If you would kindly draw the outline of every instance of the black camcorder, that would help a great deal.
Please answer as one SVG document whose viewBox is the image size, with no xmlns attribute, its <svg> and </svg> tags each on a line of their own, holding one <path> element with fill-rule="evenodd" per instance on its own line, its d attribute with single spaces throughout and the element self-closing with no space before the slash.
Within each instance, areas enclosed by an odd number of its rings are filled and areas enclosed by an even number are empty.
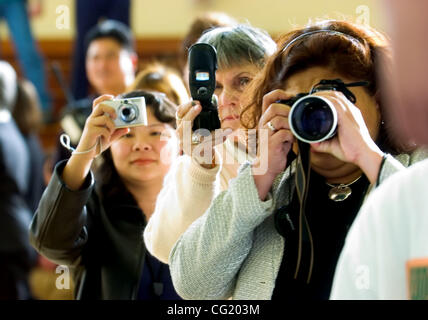
<svg viewBox="0 0 428 320">
<path fill-rule="evenodd" d="M 190 47 L 188 63 L 189 67 L 189 82 L 190 92 L 193 100 L 197 100 L 201 103 L 202 109 L 201 113 L 194 119 L 192 130 L 205 129 L 212 131 L 220 128 L 220 122 L 217 109 L 217 101 L 214 95 L 216 84 L 215 74 L 217 67 L 217 55 L 214 47 L 205 43 L 197 43 Z"/>
<path fill-rule="evenodd" d="M 341 79 L 336 79 L 332 80 L 321 80 L 318 84 L 313 87 L 309 93 L 301 93 L 291 99 L 283 100 L 277 102 L 291 106 L 289 117 L 290 128 L 295 137 L 303 142 L 312 143 L 319 142 L 330 139 L 336 134 L 337 126 L 337 113 L 332 103 L 329 99 L 320 96 L 312 95 L 316 92 L 323 91 L 340 91 L 353 103 L 357 102 L 355 96 L 347 87 L 366 86 L 370 83 L 364 81 L 345 84 Z"/>
</svg>

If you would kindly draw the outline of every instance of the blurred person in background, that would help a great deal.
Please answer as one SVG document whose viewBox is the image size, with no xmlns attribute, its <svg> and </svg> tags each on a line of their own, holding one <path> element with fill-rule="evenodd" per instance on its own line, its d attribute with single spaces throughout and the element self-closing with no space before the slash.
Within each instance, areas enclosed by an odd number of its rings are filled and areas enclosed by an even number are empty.
<svg viewBox="0 0 428 320">
<path fill-rule="evenodd" d="M 7 62 L 0 61 L 0 182 L 0 281 L 0 299 L 31 299 L 32 297 L 28 284 L 28 275 L 37 262 L 37 254 L 29 244 L 28 229 L 32 214 L 26 199 L 31 177 L 30 172 L 30 154 L 24 138 L 13 120 L 11 113 L 16 103 L 18 84 L 15 71 Z"/>
<path fill-rule="evenodd" d="M 12 115 L 18 127 L 26 142 L 29 151 L 30 163 L 30 182 L 26 197 L 30 209 L 33 213 L 37 208 L 38 204 L 45 187 L 43 175 L 43 166 L 45 159 L 44 151 L 41 146 L 38 136 L 38 132 L 42 124 L 42 114 L 37 94 L 35 88 L 32 83 L 26 80 L 19 80 L 17 87 L 17 96 L 15 106 L 13 110 Z"/>
<path fill-rule="evenodd" d="M 137 68 L 138 58 L 135 51 L 135 41 L 131 30 L 125 24 L 112 20 L 106 20 L 96 25 L 85 34 L 86 60 L 81 62 L 86 71 L 86 74 L 93 91 L 90 95 L 75 101 L 65 110 L 65 114 L 76 112 L 79 119 L 78 127 L 83 128 L 84 122 L 87 116 L 91 113 L 92 102 L 98 95 L 107 94 L 117 95 L 125 91 L 127 87 L 131 85 L 135 78 L 135 73 Z"/>
<path fill-rule="evenodd" d="M 88 32 L 85 39 L 87 49 L 86 54 L 86 70 L 89 82 L 97 94 L 107 94 L 117 95 L 125 90 L 134 81 L 138 59 L 135 50 L 135 40 L 131 30 L 125 25 L 117 21 L 111 20 L 105 20 L 97 25 Z"/>
<path fill-rule="evenodd" d="M 9 33 L 12 38 L 14 44 L 17 57 L 23 72 L 27 79 L 31 81 L 36 88 L 40 100 L 44 122 L 49 122 L 53 120 L 52 109 L 52 103 L 50 94 L 48 90 L 45 70 L 44 69 L 44 62 L 33 36 L 29 17 L 38 16 L 42 11 L 42 0 L 0 0 L 0 18 L 5 19 L 8 25 Z"/>
<path fill-rule="evenodd" d="M 336 270 L 331 299 L 385 299 L 389 300 L 402 299 L 428 300 L 428 190 L 427 186 L 428 172 L 428 159 L 402 171 L 393 176 L 372 194 L 358 215 L 349 233 Z M 384 65 L 381 72 L 392 69 L 392 76 L 385 77 L 385 90 L 390 112 L 389 119 L 394 125 L 395 134 L 418 145 L 428 147 L 428 44 L 424 40 L 428 31 L 428 21 L 426 17 L 428 3 L 423 0 L 413 1 L 411 4 L 397 0 L 382 2 L 387 15 L 395 62 L 391 65 Z"/>
<path fill-rule="evenodd" d="M 93 0 L 89 1 L 83 0 L 75 0 L 76 8 L 75 18 L 76 28 L 76 36 L 74 44 L 72 78 L 72 91 L 75 99 L 82 99 L 88 97 L 88 85 L 92 85 L 90 80 L 87 76 L 85 69 L 85 60 L 87 59 L 88 43 L 85 39 L 89 31 L 103 20 L 113 20 L 118 22 L 129 28 L 130 22 L 130 0 Z M 120 89 L 117 94 L 124 91 Z M 104 94 L 104 92 L 97 92 L 100 94 Z"/>
<path fill-rule="evenodd" d="M 150 90 L 165 93 L 168 98 L 177 105 L 181 105 L 189 100 L 189 96 L 186 88 L 179 74 L 173 69 L 159 62 L 155 62 L 144 66 L 140 72 L 137 75 L 134 82 L 126 91 L 141 90 Z"/>
<path fill-rule="evenodd" d="M 31 212 L 35 212 L 45 187 L 45 183 L 43 175 L 43 168 L 45 159 L 45 155 L 40 143 L 38 136 L 38 131 L 41 125 L 42 115 L 37 94 L 34 87 L 31 82 L 24 80 L 18 80 L 17 95 L 15 106 L 12 115 L 19 129 L 25 140 L 28 149 L 30 162 L 30 176 L 28 189 L 26 195 L 26 199 Z M 58 300 L 71 299 L 72 295 L 70 291 L 66 290 L 58 290 L 55 285 L 58 274 L 55 272 L 57 265 L 52 263 L 42 256 L 39 256 L 37 265 L 31 271 L 29 277 L 29 285 L 33 299 L 54 299 Z"/>
</svg>

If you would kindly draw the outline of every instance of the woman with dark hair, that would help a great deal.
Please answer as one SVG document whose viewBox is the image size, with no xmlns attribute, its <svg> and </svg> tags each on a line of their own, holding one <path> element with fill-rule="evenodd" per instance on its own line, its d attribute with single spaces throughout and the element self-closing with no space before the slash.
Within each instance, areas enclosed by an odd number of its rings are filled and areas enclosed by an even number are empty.
<svg viewBox="0 0 428 320">
<path fill-rule="evenodd" d="M 121 96 L 119 98 L 144 97 L 147 108 L 147 125 L 119 129 L 115 127 L 116 110 L 103 102 L 114 97 L 105 94 L 94 100 L 92 113 L 87 120 L 80 142 L 70 158 L 57 164 L 50 182 L 41 200 L 30 227 L 30 242 L 44 256 L 56 263 L 68 266 L 71 270 L 76 287 L 75 296 L 80 299 L 179 299 L 172 286 L 168 266 L 161 263 L 146 251 L 142 239 L 143 231 L 146 223 L 153 211 L 157 196 L 162 186 L 162 181 L 172 162 L 178 154 L 177 139 L 174 131 L 176 106 L 163 96 L 142 91 L 134 91 Z M 97 184 L 90 170 L 95 157 L 102 151 L 102 162 L 96 171 Z"/>
<path fill-rule="evenodd" d="M 25 140 L 30 153 L 30 164 L 31 178 L 29 184 L 29 188 L 26 195 L 27 203 L 33 213 L 36 209 L 45 187 L 43 176 L 43 164 L 45 160 L 45 155 L 38 138 L 37 134 L 42 122 L 42 112 L 39 103 L 36 89 L 32 83 L 27 80 L 19 80 L 17 88 L 17 98 L 15 106 L 13 110 L 12 115 L 17 125 Z"/>
<path fill-rule="evenodd" d="M 32 298 L 28 282 L 28 275 L 37 262 L 37 254 L 29 244 L 27 232 L 32 213 L 28 206 L 26 196 L 30 179 L 30 155 L 24 139 L 11 115 L 17 99 L 17 79 L 16 72 L 10 64 L 0 59 L 0 182 L 0 275 L 0 300 L 23 300 Z"/>
<path fill-rule="evenodd" d="M 249 89 L 252 103 L 243 111 L 241 118 L 247 128 L 259 127 L 258 147 L 267 146 L 267 152 L 259 152 L 254 162 L 243 164 L 236 179 L 230 182 L 229 188 L 215 199 L 208 211 L 188 228 L 172 250 L 169 261 L 175 288 L 183 298 L 217 299 L 231 297 L 238 299 L 328 299 L 336 264 L 348 229 L 369 191 L 395 172 L 425 157 L 426 153 L 407 149 L 405 143 L 388 135 L 376 74 L 378 59 L 388 54 L 389 44 L 381 34 L 369 28 L 342 21 L 325 21 L 291 32 L 278 39 L 278 50 L 268 61 L 260 75 L 253 80 Z M 310 92 L 326 101 L 337 114 L 337 133 L 327 140 L 309 144 L 300 142 L 298 150 L 292 146 L 297 140 L 290 128 L 288 116 L 291 108 L 290 99 L 305 96 Z M 298 154 L 297 159 L 292 162 L 290 155 L 293 148 Z"/>
</svg>

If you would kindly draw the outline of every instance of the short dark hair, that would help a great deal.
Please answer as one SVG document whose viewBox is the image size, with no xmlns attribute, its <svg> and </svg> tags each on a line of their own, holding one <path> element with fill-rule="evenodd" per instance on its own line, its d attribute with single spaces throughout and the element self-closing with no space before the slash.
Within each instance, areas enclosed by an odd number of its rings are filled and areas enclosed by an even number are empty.
<svg viewBox="0 0 428 320">
<path fill-rule="evenodd" d="M 120 46 L 126 49 L 131 52 L 135 52 L 135 44 L 134 37 L 130 28 L 126 25 L 121 22 L 114 20 L 104 20 L 89 30 L 85 37 L 84 44 L 85 42 L 85 50 L 86 52 L 92 41 L 103 38 L 110 38 L 114 40 L 120 44 Z"/>
</svg>

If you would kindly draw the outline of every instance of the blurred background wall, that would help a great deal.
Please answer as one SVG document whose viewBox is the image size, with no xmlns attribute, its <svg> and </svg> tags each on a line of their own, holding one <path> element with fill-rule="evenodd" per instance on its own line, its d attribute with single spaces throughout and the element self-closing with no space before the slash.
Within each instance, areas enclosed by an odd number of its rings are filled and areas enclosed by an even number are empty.
<svg viewBox="0 0 428 320">
<path fill-rule="evenodd" d="M 193 18 L 203 11 L 223 11 L 235 17 L 240 21 L 248 21 L 255 26 L 262 28 L 273 34 L 277 34 L 288 30 L 295 25 L 304 25 L 309 19 L 322 18 L 349 18 L 355 21 L 357 19 L 378 28 L 383 29 L 382 15 L 375 0 L 299 0 L 295 1 L 285 0 L 132 0 L 131 11 L 131 22 L 133 30 L 138 37 L 179 37 L 184 34 Z M 43 0 L 43 11 L 41 15 L 32 20 L 33 29 L 38 39 L 71 39 L 74 34 L 74 0 Z M 65 10 L 69 10 L 70 17 L 68 29 L 56 26 L 60 19 Z M 2 40 L 7 34 L 6 28 L 2 25 L 0 29 L 0 36 Z"/>
<path fill-rule="evenodd" d="M 385 29 L 378 1 L 374 0 L 299 0 L 295 1 L 283 0 L 131 0 L 131 27 L 136 36 L 136 43 L 140 66 L 155 59 L 176 67 L 180 43 L 194 18 L 205 11 L 217 11 L 224 12 L 234 17 L 240 22 L 249 22 L 254 26 L 267 30 L 273 38 L 281 33 L 286 32 L 294 27 L 304 25 L 311 20 L 331 18 L 344 19 L 370 25 L 381 30 Z M 65 95 L 58 83 L 51 70 L 52 63 L 56 62 L 61 68 L 67 83 L 69 84 L 72 66 L 73 42 L 75 31 L 75 0 L 40 0 L 42 4 L 41 14 L 31 19 L 31 25 L 40 50 L 44 57 L 48 84 L 53 100 L 54 109 L 58 115 L 66 103 Z M 16 60 L 14 49 L 9 40 L 7 27 L 4 21 L 0 21 L 0 57 L 10 62 L 22 76 L 22 72 Z M 52 138 L 57 129 L 48 127 L 41 131 L 42 143 L 48 148 L 55 142 Z"/>
</svg>

